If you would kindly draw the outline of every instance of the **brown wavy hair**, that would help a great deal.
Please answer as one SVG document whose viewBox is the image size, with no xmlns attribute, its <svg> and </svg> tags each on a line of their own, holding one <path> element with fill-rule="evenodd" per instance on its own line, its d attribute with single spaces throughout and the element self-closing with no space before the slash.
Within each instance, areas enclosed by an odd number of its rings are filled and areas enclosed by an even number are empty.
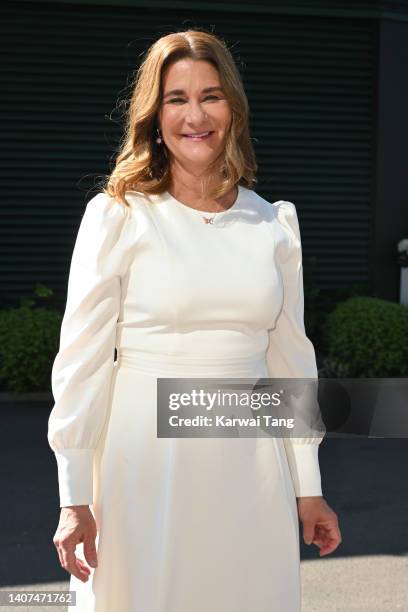
<svg viewBox="0 0 408 612">
<path fill-rule="evenodd" d="M 194 29 L 188 29 L 163 36 L 150 46 L 138 70 L 131 86 L 133 89 L 126 113 L 126 125 L 113 170 L 102 187 L 103 192 L 114 197 L 125 206 L 129 206 L 125 196 L 126 191 L 136 191 L 146 194 L 159 194 L 168 190 L 171 182 L 169 159 L 165 144 L 157 144 L 157 117 L 162 101 L 164 72 L 169 65 L 181 59 L 188 58 L 208 61 L 217 69 L 232 115 L 231 127 L 226 137 L 224 151 L 209 169 L 208 181 L 214 181 L 217 187 L 206 192 L 206 197 L 216 199 L 227 193 L 238 183 L 251 189 L 256 181 L 257 163 L 250 136 L 249 125 L 249 106 L 241 78 L 232 56 L 223 39 L 211 33 Z"/>
</svg>

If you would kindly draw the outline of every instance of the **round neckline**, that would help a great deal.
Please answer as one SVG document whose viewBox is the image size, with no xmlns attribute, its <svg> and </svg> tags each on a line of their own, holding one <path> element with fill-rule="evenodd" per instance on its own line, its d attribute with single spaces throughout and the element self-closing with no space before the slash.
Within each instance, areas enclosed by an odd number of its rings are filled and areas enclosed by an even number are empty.
<svg viewBox="0 0 408 612">
<path fill-rule="evenodd" d="M 169 191 L 164 191 L 165 194 L 170 200 L 186 209 L 190 210 L 194 213 L 202 215 L 214 215 L 215 219 L 221 215 L 228 213 L 236 208 L 240 201 L 242 193 L 242 186 L 239 184 L 237 184 L 238 191 L 237 196 L 235 200 L 231 206 L 227 209 L 219 211 L 213 212 L 215 211 L 209 211 L 196 209 L 180 201 L 173 196 Z"/>
</svg>

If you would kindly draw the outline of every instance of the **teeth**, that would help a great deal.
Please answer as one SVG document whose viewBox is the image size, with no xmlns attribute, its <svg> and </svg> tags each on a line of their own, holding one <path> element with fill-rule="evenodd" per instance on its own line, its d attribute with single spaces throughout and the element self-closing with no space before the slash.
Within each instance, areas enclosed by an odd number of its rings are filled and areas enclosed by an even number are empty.
<svg viewBox="0 0 408 612">
<path fill-rule="evenodd" d="M 188 134 L 185 136 L 192 137 L 199 137 L 204 136 L 209 134 L 211 132 L 207 131 L 209 132 L 205 132 L 200 134 Z"/>
</svg>

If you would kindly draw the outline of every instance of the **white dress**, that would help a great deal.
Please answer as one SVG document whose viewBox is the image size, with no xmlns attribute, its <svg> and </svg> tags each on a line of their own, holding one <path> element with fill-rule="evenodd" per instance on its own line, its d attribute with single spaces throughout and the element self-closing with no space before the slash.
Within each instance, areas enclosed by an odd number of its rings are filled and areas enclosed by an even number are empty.
<svg viewBox="0 0 408 612">
<path fill-rule="evenodd" d="M 156 385 L 158 377 L 279 377 L 318 378 L 314 348 L 304 330 L 302 259 L 298 220 L 294 204 L 285 200 L 270 203 L 242 185 L 233 207 L 216 215 L 213 224 L 205 224 L 200 213 L 166 193 L 149 197 L 137 192 L 127 192 L 130 210 L 102 192 L 88 202 L 78 233 L 71 264 L 66 309 L 61 329 L 60 348 L 53 365 L 52 384 L 55 403 L 49 418 L 48 441 L 57 458 L 60 506 L 89 504 L 96 519 L 98 564 L 85 584 L 71 575 L 70 589 L 76 592 L 78 612 L 299 612 L 301 596 L 298 517 L 295 497 L 322 495 L 317 449 L 323 437 L 285 438 L 158 438 L 156 434 Z M 76 554 L 83 558 L 83 544 L 78 545 Z"/>
</svg>

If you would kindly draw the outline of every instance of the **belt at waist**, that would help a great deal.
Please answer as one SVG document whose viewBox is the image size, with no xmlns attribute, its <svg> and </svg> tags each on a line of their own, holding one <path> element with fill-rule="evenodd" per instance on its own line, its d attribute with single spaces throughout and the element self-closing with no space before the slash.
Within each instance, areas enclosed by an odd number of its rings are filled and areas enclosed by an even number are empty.
<svg viewBox="0 0 408 612">
<path fill-rule="evenodd" d="M 249 355 L 214 357 L 194 355 L 182 355 L 158 353 L 151 353 L 143 351 L 119 348 L 117 352 L 117 366 L 129 368 L 157 376 L 180 377 L 208 377 L 237 376 L 256 377 L 267 376 L 266 369 L 266 355 L 264 351 Z"/>
</svg>

